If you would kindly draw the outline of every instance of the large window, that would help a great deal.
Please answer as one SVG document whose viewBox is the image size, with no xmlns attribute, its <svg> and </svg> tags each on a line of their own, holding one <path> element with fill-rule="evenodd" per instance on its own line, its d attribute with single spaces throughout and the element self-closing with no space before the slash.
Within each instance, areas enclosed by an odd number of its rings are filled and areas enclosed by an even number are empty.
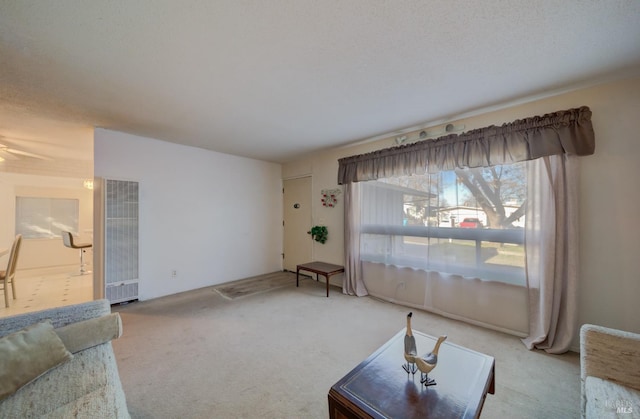
<svg viewBox="0 0 640 419">
<path fill-rule="evenodd" d="M 347 185 L 345 196 L 345 293 L 367 295 L 366 282 L 370 278 L 378 295 L 393 301 L 406 301 L 416 305 L 510 330 L 523 330 L 521 319 L 510 325 L 496 320 L 494 307 L 522 296 L 517 290 L 525 290 L 527 304 L 519 303 L 513 312 L 528 306 L 528 337 L 523 341 L 528 348 L 536 347 L 555 353 L 567 351 L 576 333 L 578 259 L 578 171 L 576 157 L 594 154 L 595 140 L 589 108 L 580 107 L 472 130 L 339 159 L 338 183 Z M 428 269 L 426 274 L 411 275 L 410 269 L 389 269 L 365 279 L 364 268 L 379 268 L 380 263 L 360 263 L 364 260 Z M 425 178 L 390 178 L 429 173 Z M 511 165 L 527 161 L 523 166 Z"/>
<path fill-rule="evenodd" d="M 79 199 L 73 199 L 49 198 L 29 197 L 16 197 L 16 234 L 21 234 L 25 238 L 52 238 L 61 236 L 61 231 L 69 231 L 73 233 L 78 233 L 79 205 Z"/>
<path fill-rule="evenodd" d="M 405 266 L 475 278 L 525 285 L 524 260 L 524 233 L 526 194 L 525 162 L 486 168 L 465 169 L 429 174 L 380 179 L 362 183 L 361 245 L 360 250 L 362 260 Z"/>
</svg>

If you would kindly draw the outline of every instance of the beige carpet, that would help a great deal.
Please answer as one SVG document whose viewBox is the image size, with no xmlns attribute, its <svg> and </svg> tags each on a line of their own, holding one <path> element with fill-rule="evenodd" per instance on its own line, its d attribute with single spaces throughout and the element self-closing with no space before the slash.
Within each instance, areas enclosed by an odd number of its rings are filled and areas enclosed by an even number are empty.
<svg viewBox="0 0 640 419">
<path fill-rule="evenodd" d="M 291 272 L 280 271 L 272 273 L 249 278 L 237 281 L 226 283 L 215 287 L 214 290 L 222 296 L 231 300 L 259 293 L 273 290 L 285 286 L 289 286 L 296 283 L 296 274 Z"/>
<path fill-rule="evenodd" d="M 373 299 L 344 296 L 336 287 L 326 299 L 324 285 L 306 277 L 297 289 L 294 281 L 291 285 L 233 300 L 225 299 L 211 287 L 149 301 L 113 307 L 123 315 L 124 335 L 113 343 L 129 408 L 133 418 L 328 418 L 327 392 L 331 386 L 405 326 L 407 308 Z M 482 418 L 577 418 L 580 410 L 579 360 L 577 354 L 550 355 L 537 351 L 528 351 L 517 338 L 413 309 L 413 328 L 432 335 L 448 334 L 448 341 L 494 356 L 496 360 L 496 395 L 487 395 Z"/>
</svg>

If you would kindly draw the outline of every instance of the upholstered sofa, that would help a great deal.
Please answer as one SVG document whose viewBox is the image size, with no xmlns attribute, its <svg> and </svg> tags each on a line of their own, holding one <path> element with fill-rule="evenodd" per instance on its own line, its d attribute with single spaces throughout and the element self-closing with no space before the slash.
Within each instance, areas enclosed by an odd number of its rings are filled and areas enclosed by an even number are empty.
<svg viewBox="0 0 640 419">
<path fill-rule="evenodd" d="M 106 299 L 86 303 L 9 317 L 0 319 L 0 393 L 0 418 L 15 418 L 39 417 L 48 418 L 129 418 L 125 396 L 120 380 L 111 340 L 121 335 L 122 326 L 118 313 L 111 313 L 110 304 Z"/>
<path fill-rule="evenodd" d="M 633 418 L 640 418 L 640 334 L 627 332 L 595 325 L 585 324 L 580 329 L 582 402 L 581 417 L 589 419 L 620 418 L 624 417 Z"/>
</svg>

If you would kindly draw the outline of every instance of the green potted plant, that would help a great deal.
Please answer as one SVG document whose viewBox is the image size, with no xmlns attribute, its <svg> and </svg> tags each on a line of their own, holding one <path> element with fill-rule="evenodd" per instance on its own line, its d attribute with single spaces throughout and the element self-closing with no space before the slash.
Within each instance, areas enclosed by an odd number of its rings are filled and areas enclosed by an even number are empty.
<svg viewBox="0 0 640 419">
<path fill-rule="evenodd" d="M 323 244 L 327 241 L 328 235 L 328 230 L 326 226 L 313 226 L 309 232 L 307 234 L 311 234 L 312 238 L 317 241 Z"/>
</svg>

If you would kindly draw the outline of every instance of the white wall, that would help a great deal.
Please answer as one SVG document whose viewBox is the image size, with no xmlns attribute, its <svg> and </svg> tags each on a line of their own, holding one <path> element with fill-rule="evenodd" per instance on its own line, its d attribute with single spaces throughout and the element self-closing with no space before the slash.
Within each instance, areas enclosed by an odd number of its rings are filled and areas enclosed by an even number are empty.
<svg viewBox="0 0 640 419">
<path fill-rule="evenodd" d="M 596 137 L 596 150 L 594 155 L 580 159 L 580 234 L 579 323 L 594 323 L 640 333 L 640 223 L 638 223 L 637 210 L 640 206 L 640 89 L 640 77 L 574 91 L 452 122 L 456 124 L 465 124 L 465 130 L 501 124 L 519 119 L 585 105 L 590 107 L 593 113 L 592 119 Z M 338 158 L 394 146 L 393 138 L 322 152 L 283 166 L 283 177 L 287 178 L 312 173 L 315 195 L 320 189 L 337 187 Z M 314 244 L 315 253 L 318 259 L 343 264 L 343 208 L 341 199 L 338 208 L 329 210 L 320 206 L 319 199 L 314 199 L 314 219 L 325 218 L 330 238 L 326 245 Z M 573 346 L 577 348 L 577 337 Z"/>
<path fill-rule="evenodd" d="M 91 242 L 91 233 L 93 222 L 93 195 L 91 191 L 83 187 L 83 179 L 76 178 L 34 175 L 11 173 L 0 173 L 0 216 L 3 221 L 0 225 L 0 248 L 10 248 L 15 236 L 15 210 L 16 196 L 77 199 L 79 203 L 79 233 L 78 242 Z M 56 238 L 23 239 L 17 269 L 19 273 L 32 269 L 64 266 L 79 265 L 79 251 L 64 247 L 61 237 Z M 5 269 L 8 262 L 8 254 L 0 258 L 0 269 Z M 87 261 L 91 261 L 90 256 Z"/>
<path fill-rule="evenodd" d="M 140 278 L 139 292 L 140 300 L 148 299 L 276 271 L 282 270 L 282 198 L 281 165 L 233 156 L 104 129 L 96 129 L 94 141 L 94 170 L 97 177 L 137 181 L 140 188 L 139 274 Z M 171 270 L 177 270 L 177 278 L 171 278 Z"/>
</svg>

